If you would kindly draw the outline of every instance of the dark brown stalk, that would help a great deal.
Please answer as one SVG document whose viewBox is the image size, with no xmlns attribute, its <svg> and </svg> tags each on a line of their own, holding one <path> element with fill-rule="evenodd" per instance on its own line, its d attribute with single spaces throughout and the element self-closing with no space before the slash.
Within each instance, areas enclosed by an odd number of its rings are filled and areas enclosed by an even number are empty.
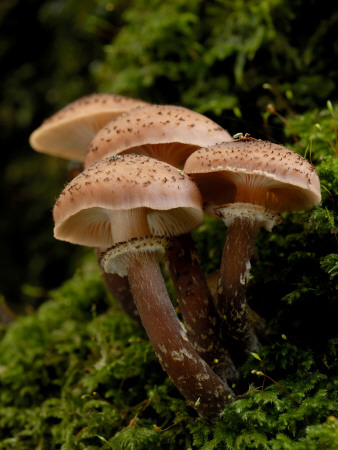
<svg viewBox="0 0 338 450">
<path fill-rule="evenodd" d="M 171 302 L 157 261 L 150 252 L 140 252 L 129 256 L 128 275 L 131 290 L 146 332 L 163 368 L 191 406 L 195 408 L 201 417 L 215 420 L 226 406 L 233 401 L 232 393 L 227 384 L 221 381 L 210 368 L 206 362 L 200 357 L 187 338 L 186 332 L 179 320 Z"/>
<path fill-rule="evenodd" d="M 180 310 L 187 333 L 188 338 L 199 354 L 217 374 L 222 378 L 226 378 L 232 382 L 236 381 L 239 376 L 238 372 L 233 363 L 227 350 L 223 347 L 224 343 L 220 321 L 200 263 L 199 256 L 193 239 L 190 233 L 181 236 L 172 238 L 171 243 L 168 247 L 166 255 L 169 263 L 169 268 L 176 292 Z"/>
<path fill-rule="evenodd" d="M 251 323 L 254 330 L 258 337 L 262 336 L 266 336 L 268 332 L 265 319 L 261 316 L 248 305 L 248 317 Z M 220 271 L 218 268 L 216 271 L 208 275 L 207 279 L 207 283 L 213 299 L 215 304 L 217 303 L 218 291 L 218 284 L 220 276 Z"/>
<path fill-rule="evenodd" d="M 260 347 L 259 342 L 248 317 L 248 311 L 246 297 L 246 287 L 250 272 L 250 260 L 254 252 L 254 246 L 255 240 L 260 228 L 261 224 L 252 219 L 235 218 L 228 228 L 226 242 L 223 250 L 218 291 L 218 300 L 216 306 L 219 313 L 224 319 L 226 324 L 226 331 L 229 337 L 238 343 L 241 349 L 251 352 L 257 352 Z"/>
<path fill-rule="evenodd" d="M 112 295 L 123 311 L 135 322 L 140 326 L 143 326 L 138 312 L 132 295 L 130 289 L 129 282 L 127 277 L 122 277 L 116 274 L 110 274 L 103 272 L 103 278 L 107 287 L 109 291 Z"/>
<path fill-rule="evenodd" d="M 103 270 L 101 270 L 103 279 L 107 288 L 115 300 L 123 311 L 135 322 L 140 326 L 142 325 L 133 297 L 131 293 L 129 284 L 128 277 L 122 277 L 117 274 L 113 274 L 107 273 Z M 99 259 L 101 253 L 100 249 L 96 249 L 97 258 Z M 100 262 L 99 265 L 100 268 Z"/>
</svg>

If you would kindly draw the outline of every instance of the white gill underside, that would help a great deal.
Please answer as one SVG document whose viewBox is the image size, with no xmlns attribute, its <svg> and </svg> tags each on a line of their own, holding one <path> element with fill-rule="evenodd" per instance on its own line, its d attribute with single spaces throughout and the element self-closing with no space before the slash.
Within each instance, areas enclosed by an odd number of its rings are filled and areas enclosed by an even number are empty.
<svg viewBox="0 0 338 450">
<path fill-rule="evenodd" d="M 133 210 L 114 211 L 98 207 L 93 207 L 79 212 L 70 217 L 58 227 L 56 227 L 54 232 L 57 239 L 64 240 L 72 243 L 94 247 L 108 248 L 116 243 L 125 241 L 139 237 L 144 237 L 152 235 L 163 236 L 173 236 L 183 234 L 189 232 L 203 221 L 203 216 L 193 208 L 179 208 L 163 211 L 155 211 L 145 208 L 137 208 Z"/>
<path fill-rule="evenodd" d="M 169 236 L 175 236 L 187 233 L 202 223 L 203 219 L 203 215 L 201 215 L 199 211 L 194 208 L 177 208 L 160 212 L 149 210 L 148 215 L 148 223 L 152 234 L 160 236 L 164 235 Z"/>
</svg>

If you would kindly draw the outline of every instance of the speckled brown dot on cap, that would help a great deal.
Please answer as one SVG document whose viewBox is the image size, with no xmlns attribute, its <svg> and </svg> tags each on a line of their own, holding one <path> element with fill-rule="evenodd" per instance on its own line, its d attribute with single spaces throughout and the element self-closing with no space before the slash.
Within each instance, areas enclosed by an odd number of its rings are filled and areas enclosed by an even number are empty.
<svg viewBox="0 0 338 450">
<path fill-rule="evenodd" d="M 216 123 L 203 115 L 183 107 L 170 105 L 148 105 L 133 110 L 115 119 L 109 123 L 98 132 L 91 143 L 85 161 L 86 167 L 109 155 L 125 153 L 135 153 L 144 154 L 169 163 L 177 167 L 183 167 L 186 158 L 194 151 L 199 148 L 231 140 L 230 134 Z"/>
<path fill-rule="evenodd" d="M 97 94 L 96 93 L 81 98 L 71 103 L 44 121 L 30 136 L 30 145 L 36 151 L 71 160 L 83 162 L 86 151 L 87 152 L 89 144 L 98 130 L 111 120 L 116 117 L 135 107 L 148 104 L 146 102 L 122 96 L 107 93 Z"/>
<path fill-rule="evenodd" d="M 57 239 L 63 240 L 73 243 L 95 247 L 106 248 L 116 243 L 111 233 L 114 226 L 114 217 L 120 210 L 125 214 L 142 209 L 146 212 L 149 229 L 152 234 L 169 236 L 189 232 L 203 222 L 203 214 L 201 194 L 193 181 L 173 166 L 142 155 L 122 155 L 106 158 L 92 165 L 71 181 L 61 193 L 54 207 L 53 214 L 55 223 L 54 234 Z M 119 235 L 120 241 L 132 238 L 127 229 L 119 229 Z M 121 236 L 125 232 L 126 237 Z"/>
<path fill-rule="evenodd" d="M 235 202 L 246 202 L 260 205 L 277 212 L 303 210 L 310 208 L 321 201 L 319 179 L 312 165 L 300 155 L 281 145 L 265 141 L 250 139 L 241 139 L 198 150 L 187 159 L 184 170 L 194 178 L 200 188 L 204 200 L 207 204 L 218 205 Z"/>
</svg>

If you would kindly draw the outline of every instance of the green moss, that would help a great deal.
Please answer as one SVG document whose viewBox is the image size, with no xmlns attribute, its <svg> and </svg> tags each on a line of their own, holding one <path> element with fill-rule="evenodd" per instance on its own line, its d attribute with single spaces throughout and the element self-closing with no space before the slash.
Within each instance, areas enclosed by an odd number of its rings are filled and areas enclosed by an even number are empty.
<svg viewBox="0 0 338 450">
<path fill-rule="evenodd" d="M 257 449 L 333 449 L 338 447 L 338 438 L 337 295 L 338 256 L 336 223 L 338 188 L 337 127 L 338 105 L 327 101 L 336 98 L 337 69 L 332 64 L 337 55 L 334 26 L 338 12 L 311 2 L 218 0 L 211 2 L 178 0 L 167 2 L 157 0 L 107 3 L 88 0 L 80 11 L 76 2 L 48 2 L 38 16 L 48 29 L 53 25 L 55 47 L 49 61 L 57 60 L 57 70 L 46 69 L 44 81 L 35 81 L 38 90 L 27 89 L 25 108 L 36 110 L 36 98 L 45 98 L 43 92 L 48 91 L 50 105 L 59 107 L 87 91 L 96 89 L 138 96 L 154 102 L 182 104 L 208 114 L 232 132 L 242 131 L 284 143 L 312 161 L 320 177 L 323 201 L 310 211 L 283 214 L 283 222 L 270 233 L 262 231 L 257 240 L 257 254 L 253 262 L 248 294 L 249 303 L 266 321 L 267 332 L 258 358 L 249 358 L 241 368 L 242 380 L 234 389 L 240 398 L 225 410 L 217 424 L 211 424 L 196 417 L 161 368 L 144 332 L 128 319 L 105 290 L 93 254 L 78 262 L 79 269 L 70 280 L 48 294 L 48 298 L 34 313 L 18 317 L 10 326 L 1 325 L 0 360 L 0 450 L 100 449 Z M 33 163 L 22 158 L 9 164 L 5 181 L 17 187 L 11 199 L 28 196 L 29 211 L 19 230 L 30 227 L 29 249 L 38 254 L 26 268 L 24 259 L 19 274 L 34 273 L 38 281 L 41 268 L 66 259 L 62 249 L 48 253 L 49 241 L 43 236 L 43 247 L 37 243 L 36 216 L 46 223 L 45 215 L 55 194 L 44 190 L 40 178 L 27 190 L 21 182 L 28 172 L 35 179 L 42 160 Z M 207 217 L 204 224 L 193 233 L 206 274 L 211 274 L 218 268 L 226 231 L 222 222 Z M 6 79 L 7 104 L 17 103 L 17 94 L 9 99 L 16 81 L 23 89 L 21 78 L 11 76 Z M 89 33 L 94 48 L 89 48 L 87 34 L 85 41 L 65 32 L 76 18 L 76 32 Z M 58 172 L 58 179 L 63 177 L 63 166 L 46 157 L 45 167 L 48 173 Z M 44 289 L 31 289 L 23 274 L 25 295 L 44 295 Z M 29 122 L 31 111 L 15 118 L 22 124 Z M 90 83 L 82 76 L 85 65 L 91 73 Z M 11 201 L 11 212 L 21 211 L 21 205 Z M 6 263 L 15 252 L 10 248 L 2 259 Z M 1 108 L 0 114 L 9 121 L 13 115 Z M 172 283 L 166 278 L 171 297 L 175 301 Z M 95 51 L 104 44 L 104 55 Z M 42 206 L 35 201 L 41 195 Z M 56 74 L 51 82 L 50 71 Z M 51 177 L 43 175 L 49 184 Z"/>
</svg>

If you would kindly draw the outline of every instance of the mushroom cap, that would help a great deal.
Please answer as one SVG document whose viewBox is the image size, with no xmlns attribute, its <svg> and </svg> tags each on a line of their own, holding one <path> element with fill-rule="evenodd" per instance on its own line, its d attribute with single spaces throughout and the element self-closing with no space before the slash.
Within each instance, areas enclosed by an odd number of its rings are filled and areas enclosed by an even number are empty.
<svg viewBox="0 0 338 450">
<path fill-rule="evenodd" d="M 204 201 L 210 205 L 220 205 L 237 201 L 257 204 L 276 212 L 304 210 L 310 208 L 321 201 L 320 184 L 319 179 L 312 165 L 300 155 L 285 147 L 271 142 L 252 139 L 242 139 L 198 150 L 187 159 L 184 170 L 194 178 L 201 190 Z"/>
<path fill-rule="evenodd" d="M 55 223 L 54 236 L 58 239 L 78 244 L 96 247 L 107 248 L 115 244 L 112 234 L 112 224 L 114 220 L 114 214 L 126 213 L 142 209 L 146 211 L 148 224 L 151 233 L 155 235 L 173 236 L 189 232 L 202 223 L 203 219 L 202 199 L 199 190 L 193 181 L 176 168 L 167 164 L 142 155 L 122 155 L 106 158 L 90 166 L 70 182 L 61 193 L 54 207 L 53 214 Z M 119 236 L 123 233 L 129 236 L 126 239 L 132 239 L 127 228 L 119 230 Z"/>
<path fill-rule="evenodd" d="M 147 105 L 133 110 L 112 120 L 96 134 L 90 145 L 85 161 L 85 168 L 108 155 L 127 153 L 135 153 L 144 154 L 169 163 L 177 167 L 182 167 L 187 157 L 198 148 L 232 140 L 230 134 L 216 123 L 201 114 L 183 107 L 170 105 Z"/>
<path fill-rule="evenodd" d="M 118 95 L 105 93 L 99 94 L 95 93 L 81 98 L 69 104 L 59 111 L 44 121 L 30 136 L 30 145 L 36 151 L 71 160 L 83 162 L 90 143 L 98 130 L 111 120 L 116 117 L 135 107 L 148 104 L 146 102 Z"/>
</svg>

